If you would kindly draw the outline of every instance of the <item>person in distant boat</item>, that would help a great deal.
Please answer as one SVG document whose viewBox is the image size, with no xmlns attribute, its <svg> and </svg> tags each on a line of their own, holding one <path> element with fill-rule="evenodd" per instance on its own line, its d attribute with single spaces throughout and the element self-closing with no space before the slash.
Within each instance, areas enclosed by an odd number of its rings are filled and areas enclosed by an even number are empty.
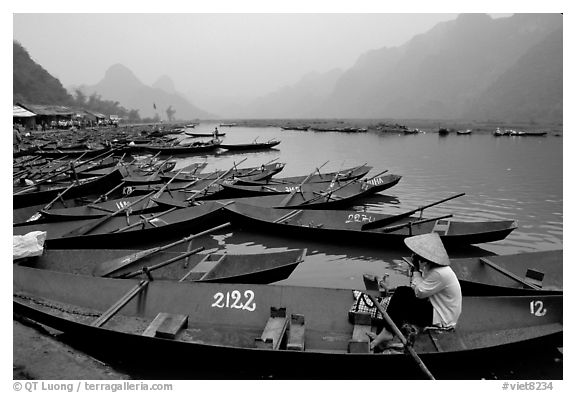
<svg viewBox="0 0 576 393">
<path fill-rule="evenodd" d="M 462 309 L 462 295 L 460 285 L 456 275 L 450 267 L 450 261 L 439 235 L 435 232 L 411 237 L 405 239 L 405 243 L 414 253 L 412 257 L 413 272 L 410 286 L 403 286 L 396 288 L 387 307 L 386 312 L 398 327 L 408 324 L 424 327 L 434 326 L 441 328 L 455 328 Z M 378 335 L 372 333 L 368 334 L 372 340 L 371 349 L 384 346 L 395 337 L 385 326 Z"/>
<path fill-rule="evenodd" d="M 212 138 L 213 143 L 215 143 L 219 141 L 218 135 L 219 135 L 218 129 L 216 126 L 215 129 L 213 132 L 213 140 Z"/>
</svg>

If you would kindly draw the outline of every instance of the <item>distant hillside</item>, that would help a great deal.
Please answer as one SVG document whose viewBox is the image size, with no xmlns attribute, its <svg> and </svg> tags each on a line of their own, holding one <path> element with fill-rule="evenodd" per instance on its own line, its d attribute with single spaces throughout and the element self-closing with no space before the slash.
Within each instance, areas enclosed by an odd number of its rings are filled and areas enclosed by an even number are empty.
<svg viewBox="0 0 576 393">
<path fill-rule="evenodd" d="M 103 79 L 97 84 L 92 86 L 80 86 L 81 90 L 87 95 L 96 93 L 105 99 L 116 100 L 128 107 L 138 110 L 141 117 L 153 117 L 157 114 L 166 119 L 166 109 L 171 106 L 175 111 L 175 118 L 179 119 L 188 120 L 199 118 L 214 118 L 215 116 L 196 107 L 180 94 L 175 91 L 173 82 L 167 76 L 163 76 L 152 87 L 144 84 L 126 67 L 119 63 L 110 67 L 106 72 Z"/>
<path fill-rule="evenodd" d="M 552 122 L 561 120 L 563 115 L 563 82 L 562 31 L 559 29 L 550 34 L 542 41 L 531 48 L 511 67 L 496 79 L 474 102 L 465 117 L 480 119 L 504 119 L 514 117 L 513 120 L 544 121 Z"/>
<path fill-rule="evenodd" d="M 34 61 L 31 58 L 27 50 L 14 40 L 13 45 L 13 103 L 17 102 L 37 104 L 66 105 L 72 104 L 73 98 L 62 85 L 59 80 L 50 75 L 47 71 Z"/>
<path fill-rule="evenodd" d="M 294 85 L 285 87 L 266 95 L 253 100 L 250 104 L 245 107 L 241 113 L 235 114 L 236 116 L 251 117 L 284 118 L 305 117 L 305 114 L 318 108 L 328 94 L 330 94 L 343 72 L 339 69 L 335 69 L 326 73 L 321 73 L 313 72 L 306 75 Z"/>
<path fill-rule="evenodd" d="M 493 19 L 485 14 L 462 14 L 452 21 L 440 23 L 427 32 L 414 37 L 403 46 L 378 49 L 362 54 L 352 68 L 325 78 L 324 88 L 317 88 L 323 75 L 305 78 L 299 83 L 260 98 L 246 109 L 251 117 L 352 118 L 404 118 L 515 121 L 562 121 L 562 14 L 519 14 L 504 18 Z"/>
<path fill-rule="evenodd" d="M 527 95 L 531 97 L 532 105 L 540 105 L 545 113 L 549 107 L 556 106 L 559 102 L 548 102 L 539 91 L 539 83 L 528 83 L 522 90 L 522 94 L 506 93 L 503 89 L 514 89 L 510 75 L 524 74 L 526 79 L 538 80 L 547 75 L 546 80 L 562 80 L 562 70 L 556 67 L 552 70 L 542 69 L 539 64 L 562 61 L 561 35 L 553 36 L 546 42 L 547 50 L 535 50 L 550 33 L 562 28 L 562 16 L 554 14 L 515 15 L 508 18 L 494 19 L 482 14 L 465 14 L 452 21 L 439 24 L 427 33 L 415 37 L 402 47 L 395 49 L 384 48 L 367 54 L 360 58 L 355 66 L 343 75 L 333 93 L 326 100 L 320 114 L 329 117 L 456 118 L 472 116 L 478 119 L 517 120 L 527 115 L 521 107 Z M 480 102 L 484 103 L 480 112 L 475 108 Z M 506 85 L 501 85 L 502 78 L 510 80 Z M 531 52 L 531 60 L 521 60 Z M 541 55 L 550 59 L 535 59 Z M 558 85 L 554 84 L 550 89 L 557 89 Z M 550 91 L 549 96 L 558 95 Z"/>
</svg>

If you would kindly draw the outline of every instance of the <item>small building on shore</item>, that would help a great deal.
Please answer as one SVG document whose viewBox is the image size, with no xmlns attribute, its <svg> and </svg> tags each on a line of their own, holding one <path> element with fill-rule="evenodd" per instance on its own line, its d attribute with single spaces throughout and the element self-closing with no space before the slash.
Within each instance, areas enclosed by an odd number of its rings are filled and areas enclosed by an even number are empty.
<svg viewBox="0 0 576 393">
<path fill-rule="evenodd" d="M 29 130 L 35 128 L 35 120 L 36 114 L 26 109 L 19 105 L 13 105 L 13 124 L 18 125 L 24 128 Z"/>
<path fill-rule="evenodd" d="M 72 121 L 72 117 L 75 115 L 75 111 L 69 107 L 56 105 L 23 104 L 19 103 L 17 105 L 35 114 L 35 122 L 34 127 L 40 126 L 44 129 L 50 129 L 52 124 L 57 124 L 61 121 Z"/>
</svg>

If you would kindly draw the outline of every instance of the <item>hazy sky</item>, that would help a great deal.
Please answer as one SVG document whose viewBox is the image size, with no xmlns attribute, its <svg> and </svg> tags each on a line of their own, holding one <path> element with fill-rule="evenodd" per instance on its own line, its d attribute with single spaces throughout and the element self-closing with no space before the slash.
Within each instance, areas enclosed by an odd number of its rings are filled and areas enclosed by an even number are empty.
<svg viewBox="0 0 576 393">
<path fill-rule="evenodd" d="M 279 13 L 269 14 L 244 13 L 194 14 L 109 14 L 81 13 L 75 14 L 15 13 L 13 20 L 13 35 L 28 51 L 33 59 L 61 81 L 65 87 L 81 84 L 94 84 L 103 78 L 105 71 L 113 64 L 120 63 L 129 68 L 144 84 L 153 84 L 161 75 L 168 75 L 174 81 L 177 90 L 191 97 L 199 105 L 204 97 L 240 96 L 255 97 L 296 82 L 305 74 L 314 71 L 325 72 L 335 68 L 345 69 L 352 66 L 361 54 L 373 49 L 402 45 L 415 35 L 426 32 L 439 22 L 455 19 L 457 14 L 389 14 L 384 13 L 296 14 Z"/>
</svg>

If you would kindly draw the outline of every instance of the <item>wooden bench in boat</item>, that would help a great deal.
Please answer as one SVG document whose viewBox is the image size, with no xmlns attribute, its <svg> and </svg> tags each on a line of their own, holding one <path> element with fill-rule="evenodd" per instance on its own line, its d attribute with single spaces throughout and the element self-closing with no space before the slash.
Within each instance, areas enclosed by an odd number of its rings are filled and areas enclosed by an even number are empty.
<svg viewBox="0 0 576 393">
<path fill-rule="evenodd" d="M 261 337 L 255 339 L 256 348 L 276 349 L 280 349 L 280 347 L 285 338 L 288 325 L 288 320 L 286 316 L 286 307 L 281 308 L 271 307 L 270 315 Z"/>
<path fill-rule="evenodd" d="M 182 282 L 187 280 L 194 281 L 200 281 L 208 276 L 210 272 L 224 260 L 227 254 L 217 255 L 219 254 L 208 254 L 184 276 L 178 281 Z"/>
<path fill-rule="evenodd" d="M 356 312 L 353 315 L 354 331 L 353 329 L 352 337 L 348 344 L 348 353 L 370 353 L 370 341 L 367 333 L 375 333 L 375 330 L 372 326 L 370 313 Z"/>
<path fill-rule="evenodd" d="M 288 330 L 288 339 L 286 347 L 287 350 L 300 351 L 304 351 L 305 347 L 305 320 L 304 315 L 298 314 L 291 314 Z"/>
<path fill-rule="evenodd" d="M 438 233 L 438 235 L 443 236 L 444 236 L 448 233 L 450 226 L 451 221 L 447 220 L 437 220 L 433 228 L 433 232 Z"/>
<path fill-rule="evenodd" d="M 142 334 L 143 336 L 164 338 L 171 339 L 175 339 L 179 332 L 186 328 L 188 324 L 188 316 L 186 315 L 179 314 L 159 313 Z"/>
</svg>

